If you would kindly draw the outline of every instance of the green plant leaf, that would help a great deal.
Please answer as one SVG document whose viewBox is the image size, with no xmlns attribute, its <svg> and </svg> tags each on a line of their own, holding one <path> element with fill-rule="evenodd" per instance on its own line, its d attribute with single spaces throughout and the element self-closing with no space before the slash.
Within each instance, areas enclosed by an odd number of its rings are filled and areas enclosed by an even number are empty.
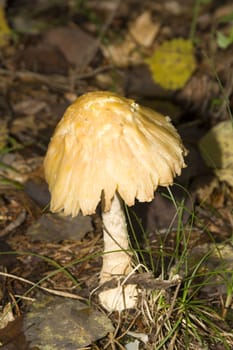
<svg viewBox="0 0 233 350">
<path fill-rule="evenodd" d="M 226 35 L 219 31 L 217 31 L 217 38 L 216 38 L 218 46 L 222 49 L 225 49 L 229 47 L 233 42 L 233 27 L 229 35 L 227 37 Z"/>
</svg>

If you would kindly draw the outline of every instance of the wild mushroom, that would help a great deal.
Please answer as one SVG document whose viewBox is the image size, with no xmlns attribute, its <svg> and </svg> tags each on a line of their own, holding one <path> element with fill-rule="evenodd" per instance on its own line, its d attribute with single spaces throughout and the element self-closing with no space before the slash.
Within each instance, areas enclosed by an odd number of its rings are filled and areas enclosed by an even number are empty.
<svg viewBox="0 0 233 350">
<path fill-rule="evenodd" d="M 133 205 L 136 199 L 143 202 L 152 200 L 157 186 L 167 186 L 173 183 L 173 177 L 180 174 L 181 170 L 185 165 L 183 158 L 185 151 L 179 136 L 169 119 L 148 108 L 139 106 L 134 100 L 124 98 L 109 92 L 100 91 L 88 93 L 78 98 L 67 110 L 58 125 L 50 142 L 44 162 L 45 174 L 51 195 L 51 202 L 50 207 L 52 212 L 62 212 L 66 215 L 76 216 L 81 211 L 84 216 L 95 213 L 98 203 L 102 202 L 104 245 L 103 265 L 100 275 L 100 283 L 103 283 L 117 276 L 127 276 L 132 270 L 132 261 L 129 249 L 126 220 L 122 206 L 122 200 L 129 206 Z M 119 286 L 100 293 L 99 297 L 102 304 L 108 311 L 135 307 L 137 299 L 137 292 L 136 285 Z"/>
</svg>

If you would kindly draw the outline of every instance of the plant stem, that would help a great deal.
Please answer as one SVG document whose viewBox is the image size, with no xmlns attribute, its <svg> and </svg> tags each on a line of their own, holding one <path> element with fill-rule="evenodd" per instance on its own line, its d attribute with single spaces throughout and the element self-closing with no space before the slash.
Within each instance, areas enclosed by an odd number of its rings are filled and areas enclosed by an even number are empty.
<svg viewBox="0 0 233 350">
<path fill-rule="evenodd" d="M 194 42 L 196 29 L 198 13 L 199 13 L 200 6 L 201 2 L 200 0 L 196 0 L 194 6 L 193 10 L 193 14 L 190 30 L 189 39 L 193 42 Z"/>
</svg>

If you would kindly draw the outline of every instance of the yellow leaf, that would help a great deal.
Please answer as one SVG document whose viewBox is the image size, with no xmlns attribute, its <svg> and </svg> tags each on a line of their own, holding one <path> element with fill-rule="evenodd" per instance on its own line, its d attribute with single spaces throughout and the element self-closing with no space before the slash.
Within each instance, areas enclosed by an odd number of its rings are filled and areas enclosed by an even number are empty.
<svg viewBox="0 0 233 350">
<path fill-rule="evenodd" d="M 0 7 L 0 47 L 7 45 L 8 41 L 11 31 L 8 25 L 5 15 L 4 8 L 2 7 Z"/>
<path fill-rule="evenodd" d="M 168 41 L 164 41 L 162 45 L 155 51 L 151 57 L 146 60 L 147 65 L 148 64 L 152 74 L 154 81 L 159 84 L 166 89 L 175 90 L 183 87 L 186 83 L 193 73 L 196 67 L 196 62 L 194 54 L 194 50 L 193 45 L 191 41 L 180 38 Z"/>
</svg>

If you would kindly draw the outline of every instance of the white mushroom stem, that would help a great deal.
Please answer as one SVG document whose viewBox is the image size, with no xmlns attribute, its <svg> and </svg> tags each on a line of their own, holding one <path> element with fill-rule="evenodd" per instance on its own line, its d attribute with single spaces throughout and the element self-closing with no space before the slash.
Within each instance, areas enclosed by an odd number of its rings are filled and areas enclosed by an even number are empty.
<svg viewBox="0 0 233 350">
<path fill-rule="evenodd" d="M 101 284 L 115 277 L 126 276 L 133 270 L 132 266 L 131 255 L 129 252 L 129 247 L 127 227 L 125 216 L 120 199 L 116 194 L 112 201 L 111 207 L 109 211 L 102 214 L 103 222 L 104 248 L 103 263 L 100 275 L 100 282 Z M 135 307 L 137 299 L 137 294 L 136 285 L 119 285 L 118 287 L 104 291 L 99 294 L 99 298 L 101 303 L 108 311 L 112 311 L 116 310 L 120 311 L 127 308 L 131 308 Z"/>
<path fill-rule="evenodd" d="M 129 251 L 129 245 L 127 227 L 125 216 L 120 199 L 116 194 L 112 201 L 111 209 L 107 212 L 102 214 L 103 224 L 104 251 L 103 260 L 103 264 L 100 277 L 100 282 L 102 283 L 107 281 L 116 276 L 126 275 L 132 271 L 131 262 L 131 255 Z"/>
</svg>

